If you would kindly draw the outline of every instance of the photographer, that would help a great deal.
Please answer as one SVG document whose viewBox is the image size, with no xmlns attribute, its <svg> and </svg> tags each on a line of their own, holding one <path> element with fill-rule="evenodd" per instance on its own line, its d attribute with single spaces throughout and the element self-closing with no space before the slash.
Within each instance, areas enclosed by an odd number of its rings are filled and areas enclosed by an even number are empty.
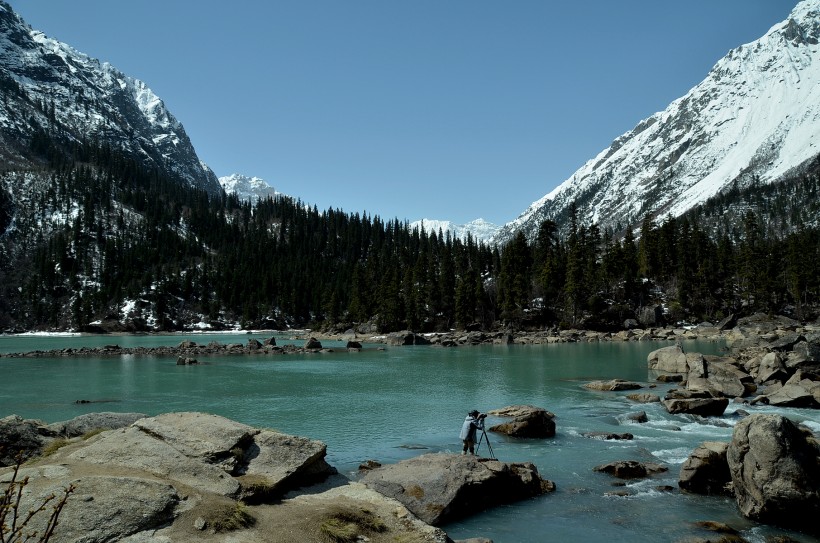
<svg viewBox="0 0 820 543">
<path fill-rule="evenodd" d="M 470 454 L 475 454 L 475 447 L 477 430 L 484 430 L 484 420 L 487 415 L 479 413 L 477 410 L 473 410 L 468 413 L 463 424 L 460 435 L 463 442 L 463 449 L 462 454 L 465 455 L 469 449 Z"/>
</svg>

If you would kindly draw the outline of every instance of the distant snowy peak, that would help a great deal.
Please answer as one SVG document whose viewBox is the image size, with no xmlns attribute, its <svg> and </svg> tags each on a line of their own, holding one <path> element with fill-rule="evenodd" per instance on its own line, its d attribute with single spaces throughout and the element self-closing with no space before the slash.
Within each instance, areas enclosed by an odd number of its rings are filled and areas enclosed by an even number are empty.
<svg viewBox="0 0 820 543">
<path fill-rule="evenodd" d="M 454 237 L 463 240 L 467 239 L 469 233 L 474 240 L 487 243 L 497 234 L 501 227 L 480 218 L 462 225 L 457 225 L 449 221 L 424 219 L 410 223 L 410 229 L 423 227 L 428 234 L 432 232 L 438 233 L 440 231 L 445 234 L 448 232 Z"/>
<path fill-rule="evenodd" d="M 8 5 L 0 0 L 0 87 L 4 92 L 4 100 L 0 105 L 0 150 L 12 155 L 19 154 L 19 143 L 28 141 L 34 134 L 44 130 L 52 137 L 68 142 L 95 141 L 109 145 L 139 159 L 147 166 L 164 171 L 194 186 L 215 194 L 221 189 L 214 173 L 202 167 L 195 151 L 181 123 L 172 115 L 163 102 L 145 83 L 124 74 L 112 66 L 77 51 L 70 46 L 29 27 Z"/>
<path fill-rule="evenodd" d="M 269 184 L 259 177 L 250 177 L 235 173 L 228 176 L 220 177 L 218 181 L 227 194 L 234 194 L 242 200 L 254 203 L 262 199 L 283 194 L 276 191 Z"/>
<path fill-rule="evenodd" d="M 797 171 L 820 153 L 820 0 L 804 0 L 795 7 L 788 19 L 774 26 L 760 39 L 732 50 L 715 65 L 704 80 L 664 110 L 642 121 L 633 129 L 620 137 L 551 192 L 535 202 L 516 219 L 503 227 L 494 241 L 504 243 L 521 229 L 532 239 L 543 220 L 550 219 L 565 225 L 571 203 L 576 203 L 580 221 L 615 228 L 637 223 L 647 214 L 678 216 L 720 192 L 735 181 L 742 184 L 756 177 L 769 184 Z"/>
</svg>

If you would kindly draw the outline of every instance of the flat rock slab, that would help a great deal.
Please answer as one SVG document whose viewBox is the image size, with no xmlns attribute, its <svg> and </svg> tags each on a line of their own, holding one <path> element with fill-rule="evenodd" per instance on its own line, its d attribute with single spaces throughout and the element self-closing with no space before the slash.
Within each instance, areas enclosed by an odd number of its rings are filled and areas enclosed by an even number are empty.
<svg viewBox="0 0 820 543">
<path fill-rule="evenodd" d="M 604 381 L 603 380 L 590 382 L 584 385 L 584 387 L 592 390 L 607 391 L 614 391 L 633 390 L 643 388 L 641 384 L 635 382 L 618 379 L 613 379 Z"/>
<path fill-rule="evenodd" d="M 239 482 L 228 474 L 224 469 L 196 458 L 187 456 L 165 441 L 143 431 L 135 425 L 127 428 L 105 432 L 92 442 L 69 455 L 69 459 L 102 466 L 112 466 L 143 471 L 176 483 L 180 483 L 205 492 L 212 492 L 226 496 L 236 496 L 240 488 Z"/>
<path fill-rule="evenodd" d="M 422 520 L 434 526 L 475 513 L 486 508 L 534 497 L 554 489 L 554 484 L 541 478 L 535 466 L 529 463 L 506 463 L 495 460 L 485 460 L 470 456 L 435 453 L 424 455 L 369 471 L 361 480 L 366 486 L 400 502 Z"/>
<path fill-rule="evenodd" d="M 158 438 L 186 456 L 193 458 L 201 458 L 211 462 L 219 461 L 231 457 L 235 448 L 246 446 L 259 431 L 253 427 L 236 422 L 220 416 L 195 412 L 175 412 L 139 420 L 133 425 L 142 431 Z"/>
<path fill-rule="evenodd" d="M 691 414 L 705 417 L 710 416 L 721 416 L 724 412 L 729 403 L 729 398 L 692 398 L 688 399 L 667 399 L 662 402 L 667 411 L 671 414 Z"/>
</svg>

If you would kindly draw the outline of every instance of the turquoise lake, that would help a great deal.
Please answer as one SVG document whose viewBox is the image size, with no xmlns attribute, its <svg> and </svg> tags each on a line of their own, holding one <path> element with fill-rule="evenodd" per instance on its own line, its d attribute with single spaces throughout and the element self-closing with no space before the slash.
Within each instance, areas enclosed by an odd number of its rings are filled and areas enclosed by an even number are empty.
<svg viewBox="0 0 820 543">
<path fill-rule="evenodd" d="M 705 534 L 693 525 L 696 521 L 713 520 L 730 524 L 751 542 L 763 542 L 768 535 L 786 534 L 798 541 L 815 542 L 813 537 L 756 524 L 739 517 L 732 499 L 686 495 L 676 489 L 681 462 L 703 441 L 730 439 L 737 409 L 755 412 L 780 412 L 818 432 L 820 428 L 820 411 L 731 404 L 722 418 L 708 419 L 669 414 L 658 404 L 637 404 L 625 399 L 626 392 L 594 392 L 581 387 L 590 380 L 618 378 L 634 380 L 662 396 L 671 385 L 656 384 L 647 369 L 646 354 L 669 343 L 644 342 L 462 347 L 448 349 L 424 346 L 379 349 L 374 344 L 357 353 L 348 353 L 341 343 L 322 342 L 337 352 L 291 355 L 216 356 L 200 359 L 200 366 L 176 366 L 175 358 L 139 356 L 40 358 L 0 358 L 0 417 L 12 414 L 55 422 L 93 411 L 141 412 L 150 415 L 174 411 L 205 411 L 253 425 L 322 440 L 328 445 L 328 461 L 344 474 L 355 480 L 359 463 L 369 459 L 390 463 L 428 452 L 460 452 L 458 433 L 467 410 L 485 411 L 515 404 L 533 404 L 556 414 L 557 436 L 544 440 L 515 440 L 488 433 L 495 456 L 504 461 L 532 461 L 544 477 L 557 483 L 556 493 L 483 512 L 443 527 L 453 539 L 484 536 L 498 543 L 541 541 L 634 542 L 676 541 Z M 157 336 L 0 336 L 0 353 L 112 344 L 123 346 L 177 345 L 180 341 L 239 343 L 268 334 L 197 334 Z M 617 488 L 616 480 L 591 468 L 614 459 L 664 463 L 670 471 Z M 582 432 L 632 432 L 632 441 L 603 441 L 582 437 Z M 722 345 L 711 343 L 683 342 L 685 350 L 718 354 Z M 625 415 L 646 410 L 649 423 L 631 423 Z M 301 344 L 301 340 L 282 336 L 276 341 Z M 610 495 L 621 490 L 629 491 L 628 497 Z M 502 420 L 489 416 L 488 427 Z M 484 444 L 478 453 L 489 454 Z"/>
</svg>

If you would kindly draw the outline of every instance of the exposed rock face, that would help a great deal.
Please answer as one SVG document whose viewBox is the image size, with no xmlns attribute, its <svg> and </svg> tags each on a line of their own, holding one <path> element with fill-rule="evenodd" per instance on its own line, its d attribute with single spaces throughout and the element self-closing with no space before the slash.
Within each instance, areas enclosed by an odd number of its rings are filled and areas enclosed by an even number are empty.
<svg viewBox="0 0 820 543">
<path fill-rule="evenodd" d="M 727 452 L 727 458 L 738 506 L 745 517 L 765 522 L 818 531 L 817 520 L 820 511 L 820 466 L 816 442 L 789 420 L 779 415 L 754 414 L 736 424 Z"/>
<path fill-rule="evenodd" d="M 643 386 L 637 383 L 620 379 L 613 379 L 606 381 L 595 381 L 585 384 L 584 387 L 592 390 L 607 391 L 618 391 L 639 389 Z"/>
<path fill-rule="evenodd" d="M 543 408 L 526 405 L 512 406 L 488 412 L 494 416 L 515 417 L 512 421 L 506 422 L 490 427 L 490 431 L 504 434 L 512 437 L 541 438 L 551 437 L 555 436 L 556 424 L 554 420 L 555 415 Z"/>
<path fill-rule="evenodd" d="M 13 465 L 17 454 L 21 453 L 26 456 L 39 454 L 45 442 L 41 429 L 46 425 L 41 421 L 30 419 L 24 419 L 16 415 L 10 415 L 0 420 L 0 463 L 0 467 Z"/>
<path fill-rule="evenodd" d="M 542 479 L 534 465 L 527 463 L 506 463 L 493 460 L 483 461 L 471 456 L 443 454 L 427 454 L 421 456 L 372 470 L 366 473 L 362 480 L 366 486 L 403 503 L 407 508 L 424 521 L 435 526 L 474 513 L 492 506 L 517 501 L 539 495 L 554 489 L 554 484 Z"/>
<path fill-rule="evenodd" d="M 731 482 L 731 478 L 727 461 L 727 453 L 728 443 L 720 442 L 705 442 L 695 449 L 683 464 L 681 468 L 678 483 L 681 489 L 693 493 L 711 495 L 727 494 L 727 485 Z"/>
</svg>

